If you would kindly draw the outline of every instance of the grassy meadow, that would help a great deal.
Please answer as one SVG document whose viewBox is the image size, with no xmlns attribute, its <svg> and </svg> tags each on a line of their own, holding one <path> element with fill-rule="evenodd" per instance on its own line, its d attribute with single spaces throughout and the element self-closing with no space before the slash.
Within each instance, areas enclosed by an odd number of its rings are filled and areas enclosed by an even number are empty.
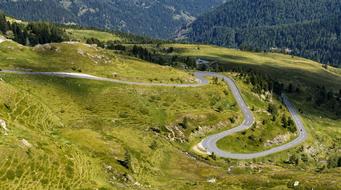
<svg viewBox="0 0 341 190">
<path fill-rule="evenodd" d="M 242 67 L 251 69 L 255 71 L 262 72 L 288 83 L 290 82 L 295 84 L 308 85 L 324 85 L 329 88 L 341 89 L 341 80 L 340 69 L 330 67 L 330 70 L 326 70 L 322 68 L 321 64 L 310 60 L 294 56 L 276 53 L 259 53 L 249 52 L 207 45 L 179 44 L 167 44 L 160 47 L 174 47 L 175 50 L 173 54 L 177 55 L 193 57 L 197 57 L 220 62 L 229 66 L 232 68 Z M 152 44 L 148 47 L 154 48 Z"/>
<path fill-rule="evenodd" d="M 119 188 L 121 183 L 126 183 L 126 188 L 139 187 L 136 182 L 141 183 L 141 187 L 148 186 L 160 188 L 182 180 L 183 176 L 177 175 L 184 170 L 188 170 L 186 180 L 206 180 L 207 175 L 222 172 L 204 163 L 194 161 L 181 150 L 171 144 L 179 141 L 171 139 L 183 137 L 173 136 L 167 138 L 178 124 L 173 122 L 180 118 L 187 117 L 193 122 L 198 121 L 205 125 L 223 120 L 226 112 L 217 113 L 212 102 L 229 105 L 220 86 L 211 85 L 199 88 L 185 88 L 138 87 L 83 80 L 51 78 L 47 77 L 6 75 L 2 74 L 1 91 L 1 117 L 7 121 L 10 131 L 8 136 L 2 136 L 2 153 L 5 158 L 1 163 L 4 176 L 1 181 L 3 187 L 24 187 L 28 184 L 32 184 L 32 189 L 57 188 L 65 188 L 76 189 L 102 187 L 107 188 L 114 187 Z M 21 143 L 25 139 L 30 145 Z M 168 181 L 171 177 L 175 181 Z M 191 170 L 196 170 L 194 175 Z"/>
<path fill-rule="evenodd" d="M 34 48 L 19 45 L 19 44 L 9 41 L 0 44 L 0 68 L 3 69 L 29 70 L 36 71 L 52 71 L 75 72 L 81 72 L 94 75 L 99 76 L 122 80 L 137 81 L 152 81 L 158 83 L 195 83 L 195 78 L 186 72 L 169 67 L 162 67 L 124 55 L 81 43 L 73 42 L 56 44 L 40 45 L 33 47 Z"/>
<path fill-rule="evenodd" d="M 66 29 L 66 32 L 67 34 L 70 38 L 70 40 L 77 41 L 86 42 L 87 39 L 94 38 L 94 37 L 101 41 L 124 41 L 124 39 L 121 39 L 123 38 L 119 36 L 111 33 L 93 30 L 83 29 Z"/>
</svg>

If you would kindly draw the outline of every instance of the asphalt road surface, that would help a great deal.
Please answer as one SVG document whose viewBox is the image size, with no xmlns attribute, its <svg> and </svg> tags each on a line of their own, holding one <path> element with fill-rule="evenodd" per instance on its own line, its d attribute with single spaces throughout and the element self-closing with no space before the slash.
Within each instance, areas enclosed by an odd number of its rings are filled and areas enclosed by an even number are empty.
<svg viewBox="0 0 341 190">
<path fill-rule="evenodd" d="M 16 74 L 29 75 L 39 75 L 52 76 L 66 78 L 75 78 L 110 82 L 131 85 L 155 86 L 176 87 L 196 87 L 206 85 L 208 84 L 208 80 L 204 77 L 216 77 L 224 80 L 229 87 L 239 106 L 244 116 L 244 121 L 240 125 L 236 127 L 222 132 L 217 134 L 211 135 L 204 139 L 199 145 L 205 149 L 208 154 L 212 154 L 213 153 L 219 157 L 237 159 L 249 159 L 261 157 L 276 153 L 282 151 L 287 150 L 298 145 L 304 141 L 307 137 L 307 133 L 298 112 L 285 95 L 283 93 L 282 98 L 284 103 L 287 107 L 297 128 L 298 136 L 296 139 L 287 143 L 265 151 L 250 153 L 237 153 L 227 152 L 218 148 L 216 144 L 221 139 L 233 134 L 249 129 L 253 124 L 255 120 L 253 115 L 249 108 L 243 99 L 238 88 L 235 83 L 232 79 L 226 76 L 217 73 L 211 72 L 196 72 L 195 75 L 197 82 L 196 84 L 172 84 L 154 83 L 136 82 L 124 81 L 100 77 L 97 77 L 92 75 L 76 73 L 58 72 L 37 72 L 21 71 L 5 70 L 1 70 L 0 73 Z"/>
<path fill-rule="evenodd" d="M 287 107 L 296 126 L 298 133 L 298 137 L 292 141 L 282 145 L 275 147 L 271 149 L 259 152 L 251 153 L 246 153 L 244 154 L 227 152 L 222 150 L 217 147 L 217 142 L 221 139 L 233 134 L 249 129 L 254 124 L 254 118 L 252 113 L 249 108 L 246 104 L 241 95 L 235 83 L 231 78 L 214 73 L 209 73 L 209 76 L 213 76 L 224 79 L 226 83 L 230 88 L 244 116 L 244 120 L 242 124 L 237 127 L 222 132 L 217 134 L 211 135 L 206 138 L 201 142 L 201 146 L 210 154 L 214 153 L 216 155 L 224 158 L 241 159 L 251 159 L 255 158 L 262 157 L 282 151 L 289 149 L 298 145 L 304 141 L 307 137 L 307 133 L 305 129 L 302 121 L 296 109 L 295 108 L 284 94 L 282 94 L 282 98 L 283 102 Z"/>
</svg>

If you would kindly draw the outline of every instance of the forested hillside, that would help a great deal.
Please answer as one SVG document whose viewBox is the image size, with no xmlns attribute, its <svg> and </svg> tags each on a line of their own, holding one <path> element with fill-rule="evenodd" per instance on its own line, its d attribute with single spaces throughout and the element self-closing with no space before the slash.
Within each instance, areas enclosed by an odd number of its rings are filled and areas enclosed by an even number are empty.
<svg viewBox="0 0 341 190">
<path fill-rule="evenodd" d="M 130 32 L 141 35 L 146 35 L 159 38 L 169 38 L 184 24 L 191 22 L 196 17 L 209 10 L 213 7 L 223 2 L 223 0 L 160 0 L 114 0 L 87 1 L 85 0 L 44 0 L 40 1 L 32 0 L 4 0 L 0 2 L 0 9 L 17 18 L 30 20 L 49 21 L 66 24 L 79 24 L 83 26 L 118 30 L 125 32 Z"/>
<path fill-rule="evenodd" d="M 230 1 L 213 11 L 200 17 L 187 28 L 185 28 L 186 33 L 181 35 L 190 41 L 209 43 L 231 47 L 257 51 L 281 50 L 305 57 L 314 59 L 323 63 L 327 63 L 335 65 L 339 65 L 341 61 L 340 50 L 340 24 L 341 6 L 341 2 L 336 0 L 303 1 L 295 0 L 284 1 L 282 0 L 237 0 Z"/>
<path fill-rule="evenodd" d="M 61 42 L 68 39 L 63 29 L 52 24 L 48 23 L 34 23 L 22 24 L 14 22 L 15 23 L 10 23 L 6 18 L 4 14 L 0 13 L 0 34 L 6 35 L 6 36 L 11 38 L 15 41 L 21 44 L 26 45 L 32 45 L 49 43 L 54 42 Z"/>
</svg>

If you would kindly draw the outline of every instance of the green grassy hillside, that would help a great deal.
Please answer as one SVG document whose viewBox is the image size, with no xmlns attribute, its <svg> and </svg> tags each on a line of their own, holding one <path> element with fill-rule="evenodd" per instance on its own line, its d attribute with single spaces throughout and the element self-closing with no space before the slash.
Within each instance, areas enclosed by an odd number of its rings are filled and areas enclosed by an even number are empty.
<svg viewBox="0 0 341 190">
<path fill-rule="evenodd" d="M 98 31 L 92 30 L 70 29 L 66 29 L 67 34 L 69 35 L 71 40 L 75 40 L 77 41 L 79 40 L 85 42 L 87 39 L 95 37 L 101 41 L 125 41 L 120 36 L 105 32 Z"/>
<path fill-rule="evenodd" d="M 175 54 L 185 56 L 205 58 L 209 60 L 215 60 L 231 67 L 243 67 L 248 68 L 271 75 L 288 83 L 289 82 L 312 85 L 323 85 L 337 89 L 341 88 L 341 77 L 340 73 L 341 69 L 330 67 L 330 70 L 326 70 L 322 68 L 321 64 L 310 60 L 294 56 L 275 53 L 258 53 L 242 51 L 238 50 L 206 45 L 176 44 L 163 45 L 169 47 L 175 47 Z"/>
<path fill-rule="evenodd" d="M 128 188 L 134 187 L 134 183 L 138 182 L 145 186 L 160 187 L 171 184 L 163 182 L 170 178 L 178 178 L 177 173 L 186 167 L 196 164 L 179 149 L 173 146 L 170 139 L 166 138 L 171 132 L 173 122 L 182 117 L 197 117 L 197 112 L 206 120 L 201 120 L 202 124 L 215 123 L 223 119 L 225 114 L 215 112 L 209 103 L 213 97 L 225 98 L 219 87 L 211 86 L 195 89 L 157 88 L 127 86 L 108 83 L 65 79 L 25 76 L 2 75 L 3 80 L 1 94 L 1 117 L 7 121 L 10 131 L 8 136 L 2 136 L 2 154 L 10 160 L 4 159 L 1 163 L 5 177 L 1 178 L 4 185 L 10 187 L 18 186 L 22 188 L 36 180 L 36 184 L 31 189 L 60 188 L 66 188 L 75 189 L 80 188 L 111 187 L 111 183 L 117 188 L 124 184 Z M 209 173 L 204 164 L 195 170 L 204 174 L 219 172 L 211 168 Z M 187 180 L 204 178 L 206 177 L 188 172 L 189 177 Z M 23 138 L 32 145 L 26 148 L 21 142 Z M 202 100 L 204 104 L 197 105 L 197 98 Z M 20 94 L 30 94 L 22 100 Z M 32 176 L 36 172 L 42 176 L 36 179 L 36 175 Z M 11 89 L 18 89 L 11 94 Z M 174 168 L 175 162 L 179 168 Z M 176 159 L 170 161 L 170 157 Z M 11 159 L 15 160 L 13 165 Z"/>
<path fill-rule="evenodd" d="M 197 154 L 192 148 L 207 135 L 236 126 L 242 122 L 243 118 L 230 91 L 224 83 L 218 80 L 210 79 L 210 85 L 194 88 L 154 87 L 130 86 L 106 82 L 38 76 L 28 76 L 0 73 L 0 118 L 7 122 L 8 132 L 1 128 L 0 141 L 0 188 L 5 189 L 212 189 L 287 189 L 294 188 L 294 182 L 299 181 L 298 189 L 341 189 L 341 169 L 339 165 L 340 153 L 341 118 L 323 111 L 328 107 L 315 107 L 306 100 L 305 90 L 320 83 L 335 91 L 341 88 L 341 79 L 338 69 L 326 70 L 316 63 L 305 59 L 279 54 L 266 54 L 245 52 L 210 46 L 170 44 L 160 46 L 176 48 L 171 54 L 181 57 L 201 58 L 215 60 L 232 68 L 244 67 L 276 77 L 286 85 L 290 83 L 299 84 L 302 93 L 288 93 L 289 97 L 299 109 L 303 110 L 302 116 L 310 136 L 304 144 L 290 150 L 262 158 L 244 161 L 218 158 Z M 190 71 L 150 63 L 130 56 L 123 52 L 107 50 L 80 43 L 64 43 L 27 47 L 9 41 L 0 44 L 0 69 L 79 72 L 123 80 L 171 83 L 195 83 L 194 78 Z M 256 125 L 244 133 L 234 135 L 219 142 L 219 146 L 225 150 L 243 152 L 252 152 L 265 149 L 286 142 L 295 137 L 295 132 L 281 126 L 281 116 L 289 114 L 277 96 L 264 92 L 260 94 L 253 91 L 254 87 L 239 72 L 231 71 L 222 73 L 234 78 L 244 98 L 256 117 Z M 278 109 L 277 118 L 274 122 L 268 110 L 269 104 L 273 104 Z M 158 52 L 157 45 L 143 45 Z M 276 144 L 275 138 L 285 139 Z M 80 36 L 94 34 L 86 32 Z"/>
<path fill-rule="evenodd" d="M 70 42 L 55 44 L 39 45 L 31 48 L 31 47 L 22 46 L 13 42 L 10 41 L 0 44 L 0 69 L 18 69 L 38 71 L 53 71 L 76 72 L 83 72 L 89 74 L 122 80 L 139 81 L 172 82 L 194 83 L 194 78 L 190 75 L 182 71 L 174 69 L 170 67 L 161 67 L 127 56 L 119 54 L 93 46 L 76 42 Z M 152 68 L 155 72 L 149 72 Z"/>
</svg>

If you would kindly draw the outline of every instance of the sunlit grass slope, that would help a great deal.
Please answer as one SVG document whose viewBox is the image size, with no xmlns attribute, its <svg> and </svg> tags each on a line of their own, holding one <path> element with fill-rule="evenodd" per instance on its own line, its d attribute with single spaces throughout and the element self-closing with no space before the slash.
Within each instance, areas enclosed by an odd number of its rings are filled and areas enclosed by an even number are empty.
<svg viewBox="0 0 341 190">
<path fill-rule="evenodd" d="M 174 189 L 241 188 L 258 187 L 283 188 L 297 180 L 306 187 L 336 187 L 332 181 L 339 179 L 337 170 L 321 174 L 305 172 L 283 166 L 273 166 L 269 160 L 278 158 L 265 158 L 258 162 L 246 161 L 202 160 L 186 153 L 186 144 L 180 143 L 180 139 L 186 140 L 196 126 L 208 126 L 226 120 L 227 115 L 241 118 L 236 107 L 231 94 L 224 85 L 212 85 L 196 88 L 148 87 L 132 86 L 84 80 L 36 76 L 21 76 L 6 74 L 0 74 L 3 80 L 0 84 L 1 89 L 0 98 L 0 116 L 7 121 L 9 130 L 8 136 L 1 136 L 1 153 L 3 158 L 0 162 L 2 173 L 0 182 L 5 189 L 21 188 L 32 189 L 84 189 L 91 188 L 114 189 Z M 183 122 L 183 118 L 188 118 L 189 123 L 186 128 L 180 128 L 179 123 Z M 323 179 L 323 183 L 313 179 L 317 177 Z M 209 179 L 216 179 L 217 183 L 209 183 Z M 277 157 L 287 158 L 286 152 Z M 231 167 L 228 173 L 225 167 Z M 180 130 L 184 135 L 176 133 Z"/>
<path fill-rule="evenodd" d="M 229 105 L 233 103 L 226 100 L 221 86 L 212 85 L 200 88 L 167 88 L 137 87 L 82 80 L 29 76 L 1 75 L 3 82 L 1 82 L 1 117 L 7 121 L 10 135 L 1 137 L 1 145 L 3 158 L 0 164 L 4 175 L 1 179 L 2 187 L 11 188 L 17 186 L 23 188 L 29 183 L 32 189 L 61 188 L 77 189 L 101 187 L 112 188 L 119 188 L 122 184 L 127 188 L 138 188 L 137 182 L 143 186 L 160 187 L 179 183 L 179 187 L 184 185 L 188 181 L 205 181 L 208 176 L 223 172 L 206 164 L 194 160 L 172 145 L 171 140 L 164 137 L 171 133 L 175 119 L 185 117 L 193 118 L 194 123 L 198 114 L 206 120 L 196 119 L 204 125 L 224 120 L 225 112 L 217 113 L 214 109 L 212 102 Z M 186 171 L 185 181 L 179 174 Z M 153 132 L 151 128 L 160 130 L 160 134 Z M 228 106 L 223 108 L 228 112 Z M 120 162 L 127 162 L 126 166 Z"/>
<path fill-rule="evenodd" d="M 66 29 L 66 31 L 71 40 L 86 42 L 86 40 L 91 38 L 95 38 L 101 41 L 124 41 L 124 39 L 121 39 L 123 38 L 119 36 L 111 33 L 99 31 L 83 29 Z"/>
<path fill-rule="evenodd" d="M 0 44 L 0 69 L 20 69 L 36 71 L 52 71 L 75 72 L 82 72 L 99 76 L 123 80 L 138 81 L 149 81 L 169 83 L 191 83 L 195 82 L 193 77 L 187 73 L 170 67 L 160 67 L 135 58 L 115 53 L 111 51 L 80 43 L 68 43 L 39 45 L 32 48 L 23 46 L 13 42 L 10 41 Z"/>
<path fill-rule="evenodd" d="M 175 54 L 186 56 L 204 58 L 211 60 L 215 60 L 233 67 L 243 66 L 254 70 L 266 73 L 269 75 L 287 82 L 316 85 L 323 85 L 334 88 L 341 88 L 341 80 L 340 69 L 333 68 L 329 71 L 322 68 L 321 64 L 310 60 L 294 56 L 276 53 L 258 53 L 242 51 L 238 50 L 206 45 L 178 44 L 170 44 L 164 46 L 170 46 L 176 48 Z"/>
</svg>

